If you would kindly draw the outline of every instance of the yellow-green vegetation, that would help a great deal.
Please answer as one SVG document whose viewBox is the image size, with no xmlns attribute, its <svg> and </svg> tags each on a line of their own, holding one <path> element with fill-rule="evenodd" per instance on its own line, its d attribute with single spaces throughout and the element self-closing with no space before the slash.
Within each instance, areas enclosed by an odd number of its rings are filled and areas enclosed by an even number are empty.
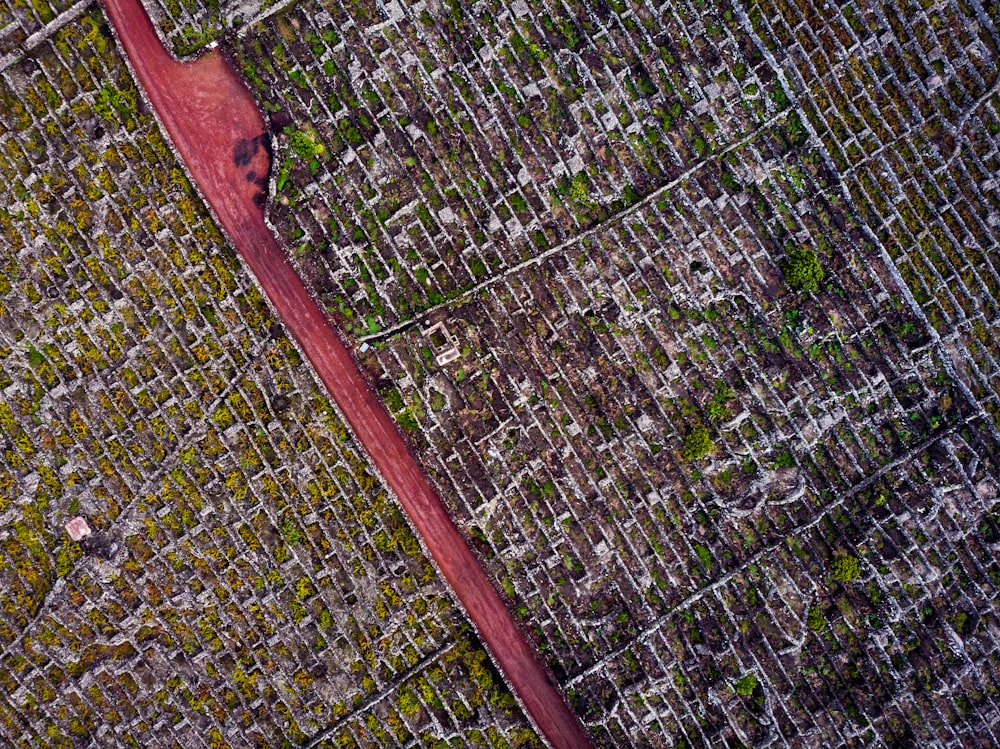
<svg viewBox="0 0 1000 749">
<path fill-rule="evenodd" d="M 733 687 L 737 694 L 746 697 L 751 697 L 758 686 L 758 679 L 755 673 L 748 673 L 734 682 Z"/>
<path fill-rule="evenodd" d="M 834 557 L 830 564 L 830 572 L 833 579 L 839 582 L 852 582 L 857 580 L 861 574 L 860 559 L 850 555 L 842 554 Z"/>
<path fill-rule="evenodd" d="M 697 460 L 710 454 L 714 448 L 714 444 L 710 433 L 707 427 L 699 425 L 690 430 L 683 440 L 681 450 L 681 456 L 686 460 Z"/>
<path fill-rule="evenodd" d="M 807 612 L 806 623 L 810 630 L 817 633 L 823 632 L 827 625 L 826 619 L 820 607 L 814 605 L 809 608 Z"/>
<path fill-rule="evenodd" d="M 325 147 L 320 141 L 318 133 L 312 128 L 308 128 L 301 130 L 290 128 L 286 132 L 289 136 L 289 144 L 293 153 L 301 160 L 308 163 L 325 152 Z"/>
<path fill-rule="evenodd" d="M 783 266 L 785 281 L 794 289 L 809 292 L 817 292 L 825 274 L 818 255 L 815 250 L 807 247 L 794 247 L 789 249 Z"/>
</svg>

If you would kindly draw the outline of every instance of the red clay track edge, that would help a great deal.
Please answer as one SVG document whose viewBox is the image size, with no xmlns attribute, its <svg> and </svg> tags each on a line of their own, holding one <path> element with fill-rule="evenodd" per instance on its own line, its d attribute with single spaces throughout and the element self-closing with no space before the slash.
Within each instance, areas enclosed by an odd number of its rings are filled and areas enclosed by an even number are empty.
<svg viewBox="0 0 1000 749">
<path fill-rule="evenodd" d="M 350 353 L 328 319 L 301 281 L 265 220 L 266 181 L 270 162 L 269 142 L 263 119 L 250 93 L 217 49 L 190 63 L 179 63 L 165 50 L 139 0 L 101 0 L 139 84 L 215 216 L 251 270 L 281 320 L 286 325 L 374 463 L 402 505 L 438 567 L 540 734 L 556 749 L 585 749 L 593 746 L 585 730 L 546 671 L 419 468 L 386 410 L 366 383 Z"/>
</svg>

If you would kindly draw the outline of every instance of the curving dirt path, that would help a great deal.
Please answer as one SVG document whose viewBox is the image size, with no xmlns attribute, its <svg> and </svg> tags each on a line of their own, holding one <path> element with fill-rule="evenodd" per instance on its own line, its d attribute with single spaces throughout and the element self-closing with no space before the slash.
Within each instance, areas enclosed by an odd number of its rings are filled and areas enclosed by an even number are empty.
<svg viewBox="0 0 1000 749">
<path fill-rule="evenodd" d="M 400 500 L 417 531 L 541 734 L 557 749 L 584 749 L 593 745 L 583 727 L 545 671 L 405 445 L 389 415 L 362 378 L 353 359 L 320 308 L 311 297 L 264 220 L 264 203 L 270 153 L 264 123 L 251 96 L 217 49 L 190 63 L 178 63 L 164 50 L 139 0 L 102 0 L 133 69 L 163 125 L 216 216 L 343 413 L 376 466 Z"/>
</svg>

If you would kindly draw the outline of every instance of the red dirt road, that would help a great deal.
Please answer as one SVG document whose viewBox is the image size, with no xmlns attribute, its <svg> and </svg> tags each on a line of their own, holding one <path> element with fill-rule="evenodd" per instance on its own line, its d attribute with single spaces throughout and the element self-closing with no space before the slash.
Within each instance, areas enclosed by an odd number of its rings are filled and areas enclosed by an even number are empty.
<svg viewBox="0 0 1000 749">
<path fill-rule="evenodd" d="M 364 381 L 352 357 L 288 261 L 285 254 L 264 221 L 263 203 L 270 157 L 264 123 L 248 91 L 216 49 L 192 63 L 177 63 L 163 48 L 139 0 L 104 0 L 105 8 L 136 75 L 173 142 L 215 214 L 376 465 L 401 502 L 437 564 L 541 733 L 556 749 L 582 749 L 593 746 L 585 730 L 547 674 L 414 460 L 385 409 Z"/>
</svg>

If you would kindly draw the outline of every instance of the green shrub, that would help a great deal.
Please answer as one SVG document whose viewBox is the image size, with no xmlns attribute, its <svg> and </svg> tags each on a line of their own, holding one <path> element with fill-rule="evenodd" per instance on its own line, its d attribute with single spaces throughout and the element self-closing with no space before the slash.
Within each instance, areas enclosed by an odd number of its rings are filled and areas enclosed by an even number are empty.
<svg viewBox="0 0 1000 749">
<path fill-rule="evenodd" d="M 291 546 L 296 546 L 302 541 L 302 534 L 297 524 L 292 519 L 287 519 L 281 522 L 279 530 L 281 535 L 286 543 Z"/>
<path fill-rule="evenodd" d="M 963 611 L 959 611 L 952 619 L 953 629 L 960 635 L 966 635 L 970 633 L 972 629 L 972 623 L 968 614 Z"/>
<path fill-rule="evenodd" d="M 297 582 L 295 588 L 297 597 L 301 600 L 305 600 L 316 594 L 316 591 L 310 580 L 306 576 L 302 576 Z"/>
<path fill-rule="evenodd" d="M 400 411 L 404 408 L 404 404 L 401 393 L 395 388 L 391 388 L 382 394 L 383 400 L 389 410 L 394 413 Z"/>
<path fill-rule="evenodd" d="M 803 247 L 789 249 L 783 269 L 786 283 L 794 289 L 812 293 L 819 289 L 819 284 L 823 279 L 825 274 L 816 252 L 810 248 Z"/>
<path fill-rule="evenodd" d="M 397 698 L 396 707 L 404 716 L 411 716 L 416 714 L 420 711 L 421 707 L 420 703 L 415 694 L 408 688 L 404 688 L 400 690 Z"/>
<path fill-rule="evenodd" d="M 752 696 L 758 685 L 758 679 L 755 674 L 750 673 L 737 680 L 734 684 L 735 691 L 741 696 L 748 697 Z"/>
<path fill-rule="evenodd" d="M 776 106 L 779 111 L 786 109 L 790 105 L 790 101 L 780 82 L 775 82 L 774 87 L 771 93 L 771 97 Z"/>
<path fill-rule="evenodd" d="M 822 632 L 826 627 L 827 623 L 824 615 L 819 607 L 814 605 L 809 608 L 806 618 L 806 622 L 809 629 L 817 633 Z"/>
<path fill-rule="evenodd" d="M 697 556 L 703 568 L 707 571 L 711 571 L 714 561 L 710 550 L 702 544 L 694 544 L 694 548 Z"/>
<path fill-rule="evenodd" d="M 713 450 L 714 446 L 709 432 L 707 428 L 703 426 L 699 426 L 692 429 L 684 439 L 681 451 L 681 456 L 686 460 L 695 460 L 706 456 Z"/>
<path fill-rule="evenodd" d="M 315 130 L 309 129 L 304 131 L 291 128 L 287 128 L 286 132 L 289 136 L 289 144 L 291 149 L 299 159 L 307 162 L 321 155 L 325 152 L 325 148 L 321 142 L 318 134 Z"/>
<path fill-rule="evenodd" d="M 861 573 L 860 562 L 856 557 L 849 555 L 838 555 L 832 561 L 830 567 L 833 578 L 838 581 L 843 582 L 855 581 L 859 578 Z"/>
<path fill-rule="evenodd" d="M 408 410 L 397 415 L 397 421 L 400 427 L 406 431 L 417 432 L 420 428 L 419 423 L 413 413 Z"/>
</svg>

